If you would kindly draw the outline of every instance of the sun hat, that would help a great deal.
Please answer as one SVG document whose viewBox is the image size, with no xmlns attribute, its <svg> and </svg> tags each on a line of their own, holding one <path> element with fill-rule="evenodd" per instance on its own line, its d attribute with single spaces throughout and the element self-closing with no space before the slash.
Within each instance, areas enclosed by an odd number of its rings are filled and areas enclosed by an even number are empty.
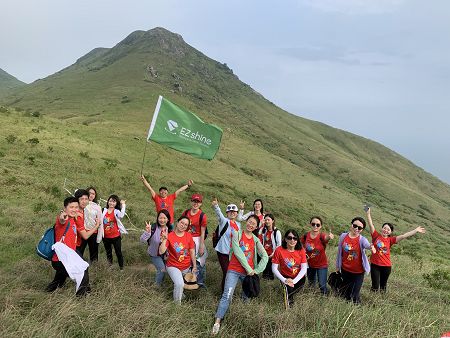
<svg viewBox="0 0 450 338">
<path fill-rule="evenodd" d="M 234 204 L 229 204 L 228 206 L 227 204 L 226 211 L 226 212 L 235 211 L 237 212 L 238 211 L 238 207 Z"/>
<path fill-rule="evenodd" d="M 199 288 L 199 286 L 197 283 L 197 279 L 195 274 L 191 272 L 189 272 L 183 276 L 184 282 L 184 289 L 191 290 L 195 290 Z"/>
</svg>

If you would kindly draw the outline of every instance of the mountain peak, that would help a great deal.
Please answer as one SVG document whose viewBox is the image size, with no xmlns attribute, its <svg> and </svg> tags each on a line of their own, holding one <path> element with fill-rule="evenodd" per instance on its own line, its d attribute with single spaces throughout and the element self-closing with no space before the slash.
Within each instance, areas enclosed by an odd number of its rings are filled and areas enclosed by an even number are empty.
<svg viewBox="0 0 450 338">
<path fill-rule="evenodd" d="M 19 80 L 2 69 L 0 67 L 0 95 L 5 92 L 9 90 L 20 86 L 25 85 L 25 83 Z"/>
</svg>

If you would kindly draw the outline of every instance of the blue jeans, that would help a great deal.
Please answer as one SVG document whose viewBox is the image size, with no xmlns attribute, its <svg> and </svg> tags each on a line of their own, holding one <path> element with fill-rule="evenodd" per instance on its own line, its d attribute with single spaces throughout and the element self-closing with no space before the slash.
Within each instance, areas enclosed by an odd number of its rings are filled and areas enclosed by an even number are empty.
<svg viewBox="0 0 450 338">
<path fill-rule="evenodd" d="M 161 286 L 164 279 L 166 268 L 164 261 L 160 256 L 156 256 L 156 257 L 151 256 L 151 260 L 156 269 L 156 274 L 155 281 L 158 286 Z"/>
<path fill-rule="evenodd" d="M 206 263 L 203 267 L 201 266 L 199 261 L 197 261 L 197 267 L 198 271 L 197 276 L 197 282 L 199 285 L 203 285 L 205 284 L 206 270 Z"/>
<path fill-rule="evenodd" d="M 216 318 L 223 319 L 228 309 L 236 286 L 239 280 L 242 282 L 247 274 L 242 274 L 228 269 L 225 279 L 224 290 L 220 300 L 216 314 Z M 247 298 L 243 292 L 241 296 L 245 301 Z"/>
<path fill-rule="evenodd" d="M 309 267 L 307 271 L 307 275 L 309 284 L 310 285 L 314 287 L 316 283 L 316 276 L 317 276 L 319 284 L 319 288 L 320 288 L 322 294 L 328 294 L 329 290 L 328 290 L 327 286 L 328 268 L 313 268 Z"/>
</svg>

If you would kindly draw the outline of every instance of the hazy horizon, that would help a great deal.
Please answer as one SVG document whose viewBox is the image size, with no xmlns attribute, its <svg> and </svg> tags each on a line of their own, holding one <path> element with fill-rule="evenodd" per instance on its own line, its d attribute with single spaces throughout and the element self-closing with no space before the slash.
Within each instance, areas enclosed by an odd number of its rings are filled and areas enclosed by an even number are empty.
<svg viewBox="0 0 450 338">
<path fill-rule="evenodd" d="M 153 2 L 137 1 L 126 4 L 115 1 L 99 1 L 93 4 L 85 0 L 74 3 L 64 0 L 57 3 L 47 0 L 36 3 L 19 0 L 12 3 L 2 3 L 0 8 L 5 17 L 0 23 L 0 28 L 8 33 L 0 36 L 0 43 L 4 51 L 0 56 L 0 68 L 22 81 L 29 83 L 52 74 L 68 66 L 93 49 L 99 47 L 112 47 L 133 31 L 149 29 L 160 26 L 183 36 L 185 41 L 206 55 L 218 61 L 227 63 L 237 76 L 269 100 L 289 112 L 372 139 L 392 149 L 445 182 L 450 183 L 450 133 L 446 130 L 450 124 L 450 98 L 447 93 L 450 83 L 450 13 L 450 2 L 434 1 L 431 7 L 419 1 L 399 0 L 381 0 L 375 3 L 368 3 L 357 0 L 291 0 L 274 7 L 267 1 L 250 1 L 243 4 L 236 0 L 214 3 L 202 0 L 195 7 L 174 0 Z M 19 12 L 22 20 L 18 20 L 14 14 Z M 26 5 L 27 11 L 20 10 Z"/>
</svg>

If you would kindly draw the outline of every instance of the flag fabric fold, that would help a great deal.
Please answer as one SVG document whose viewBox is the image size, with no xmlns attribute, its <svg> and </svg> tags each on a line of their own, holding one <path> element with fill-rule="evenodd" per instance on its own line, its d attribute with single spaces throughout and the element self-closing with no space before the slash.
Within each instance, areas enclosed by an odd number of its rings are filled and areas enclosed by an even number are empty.
<svg viewBox="0 0 450 338">
<path fill-rule="evenodd" d="M 167 146 L 178 151 L 189 154 L 198 158 L 212 160 L 216 154 L 219 148 L 222 136 L 222 129 L 215 125 L 206 123 L 190 111 L 180 107 L 159 95 L 159 97 L 147 137 L 147 141 L 153 141 Z"/>
<path fill-rule="evenodd" d="M 78 291 L 82 281 L 84 275 L 84 271 L 89 267 L 89 264 L 80 257 L 74 250 L 70 248 L 65 244 L 61 242 L 56 242 L 52 247 L 56 254 L 66 270 L 70 278 L 76 282 L 76 291 Z"/>
</svg>

